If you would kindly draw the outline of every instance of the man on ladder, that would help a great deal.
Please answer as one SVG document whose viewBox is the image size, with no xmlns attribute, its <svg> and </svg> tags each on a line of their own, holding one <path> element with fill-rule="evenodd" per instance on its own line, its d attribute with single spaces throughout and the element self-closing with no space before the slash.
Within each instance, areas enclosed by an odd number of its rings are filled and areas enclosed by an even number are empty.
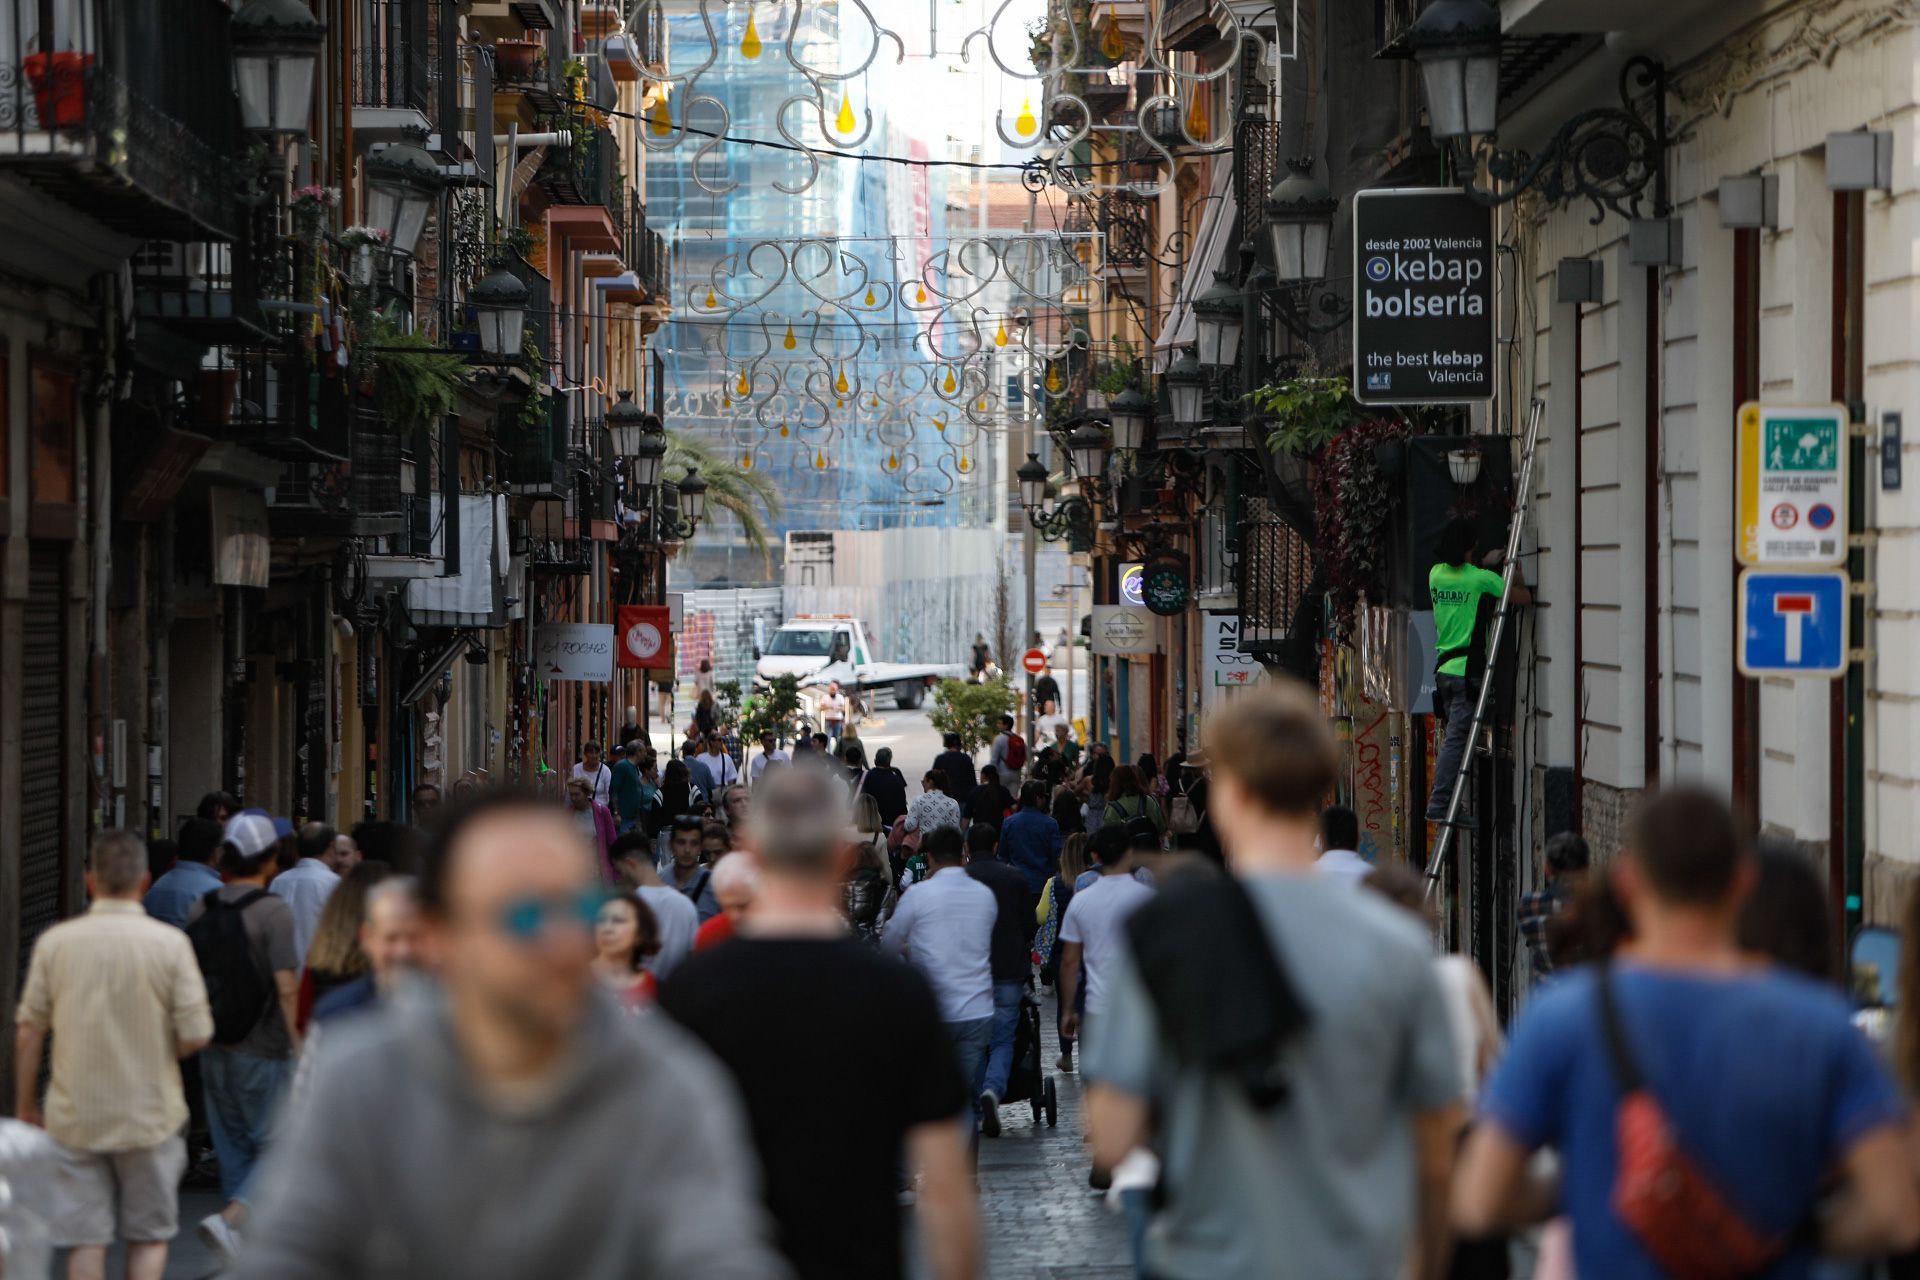
<svg viewBox="0 0 1920 1280">
<path fill-rule="evenodd" d="M 1428 821 L 1445 821 L 1456 778 L 1463 766 L 1474 716 L 1476 691 L 1467 678 L 1468 659 L 1478 626 L 1478 604 L 1483 595 L 1498 600 L 1503 588 L 1502 574 L 1472 563 L 1476 534 L 1472 520 L 1455 516 L 1444 530 L 1437 548 L 1438 561 L 1430 571 L 1429 582 L 1435 624 L 1436 652 L 1434 707 L 1444 721 L 1444 735 L 1436 759 L 1434 777 L 1425 816 Z M 1516 581 L 1512 588 L 1510 603 L 1525 604 L 1532 600 L 1528 588 Z M 1497 566 L 1504 554 L 1496 549 L 1488 558 Z"/>
</svg>

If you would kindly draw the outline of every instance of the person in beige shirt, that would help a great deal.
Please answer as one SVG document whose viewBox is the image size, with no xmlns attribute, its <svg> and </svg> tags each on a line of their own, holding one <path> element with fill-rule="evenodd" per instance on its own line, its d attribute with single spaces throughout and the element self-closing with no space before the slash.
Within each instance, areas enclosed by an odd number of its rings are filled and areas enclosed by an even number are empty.
<svg viewBox="0 0 1920 1280">
<path fill-rule="evenodd" d="M 86 915 L 54 925 L 36 940 L 16 1021 L 16 1115 L 45 1129 L 58 1148 L 50 1227 L 54 1245 L 69 1248 L 68 1280 L 93 1280 L 104 1275 L 107 1248 L 117 1236 L 128 1244 L 128 1280 L 160 1280 L 177 1226 L 177 1186 L 187 1160 L 182 1132 L 188 1117 L 177 1060 L 205 1046 L 214 1031 L 207 992 L 186 934 L 147 915 L 140 901 L 149 881 L 145 845 L 133 834 L 113 830 L 95 840 L 86 881 L 93 903 Z M 53 1038 L 51 1082 L 43 1111 L 35 1089 L 48 1034 Z"/>
</svg>

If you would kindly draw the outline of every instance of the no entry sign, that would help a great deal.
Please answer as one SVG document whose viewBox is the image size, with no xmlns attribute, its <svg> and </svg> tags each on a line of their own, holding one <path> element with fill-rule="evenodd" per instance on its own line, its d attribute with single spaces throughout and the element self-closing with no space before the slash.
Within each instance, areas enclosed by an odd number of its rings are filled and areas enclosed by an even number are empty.
<svg viewBox="0 0 1920 1280">
<path fill-rule="evenodd" d="M 1046 653 L 1040 648 L 1029 648 L 1023 655 L 1021 661 L 1022 668 L 1028 673 L 1037 675 L 1045 671 L 1048 665 L 1048 659 Z"/>
<path fill-rule="evenodd" d="M 1495 352 L 1493 214 L 1457 188 L 1363 190 L 1354 197 L 1353 373 L 1355 398 L 1366 403 L 1434 403 L 1491 399 L 1494 393 Z"/>
</svg>

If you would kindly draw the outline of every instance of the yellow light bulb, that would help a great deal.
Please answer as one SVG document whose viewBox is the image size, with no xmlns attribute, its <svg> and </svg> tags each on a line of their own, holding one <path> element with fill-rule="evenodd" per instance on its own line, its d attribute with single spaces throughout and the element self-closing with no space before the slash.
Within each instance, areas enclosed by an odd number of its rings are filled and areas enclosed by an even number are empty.
<svg viewBox="0 0 1920 1280">
<path fill-rule="evenodd" d="M 1003 319 L 998 326 L 994 338 L 995 345 L 999 347 L 1003 347 L 1007 345 L 1008 337 Z"/>
<path fill-rule="evenodd" d="M 753 14 L 749 11 L 746 27 L 739 47 L 741 55 L 748 59 L 757 59 L 763 51 L 763 45 L 759 35 Z"/>
<path fill-rule="evenodd" d="M 717 297 L 714 289 L 710 287 L 706 295 L 704 304 L 706 308 L 713 309 L 717 307 Z"/>
<path fill-rule="evenodd" d="M 889 470 L 897 470 L 900 464 L 897 453 L 890 452 L 886 465 Z"/>
<path fill-rule="evenodd" d="M 839 372 L 835 385 L 835 389 L 840 395 L 844 396 L 849 389 L 849 384 L 844 371 L 844 366 L 842 366 Z"/>
<path fill-rule="evenodd" d="M 881 406 L 876 393 L 870 400 L 869 407 L 873 409 L 877 409 Z"/>
<path fill-rule="evenodd" d="M 723 409 L 730 409 L 732 406 L 732 402 L 730 398 L 723 393 Z"/>
<path fill-rule="evenodd" d="M 740 375 L 736 387 L 736 394 L 744 398 L 750 395 L 750 385 L 746 372 L 743 370 Z"/>
<path fill-rule="evenodd" d="M 1126 52 L 1126 46 L 1119 32 L 1116 14 L 1110 10 L 1108 22 L 1103 39 L 1101 48 L 1106 57 L 1116 62 L 1121 60 Z"/>
<path fill-rule="evenodd" d="M 947 425 L 944 419 L 933 419 L 932 420 L 938 431 L 943 433 Z"/>
<path fill-rule="evenodd" d="M 751 451 L 742 453 L 740 461 L 741 470 L 750 471 L 754 468 L 754 459 Z"/>
<path fill-rule="evenodd" d="M 982 412 L 986 411 L 987 407 L 987 404 L 983 396 L 977 402 L 977 411 Z"/>
<path fill-rule="evenodd" d="M 790 434 L 789 428 L 787 422 L 781 422 L 779 429 L 779 435 L 783 438 L 787 438 Z"/>
<path fill-rule="evenodd" d="M 1049 364 L 1044 384 L 1047 391 L 1058 394 L 1062 388 L 1062 383 L 1057 366 Z"/>
<path fill-rule="evenodd" d="M 949 394 L 954 392 L 957 388 L 957 381 L 951 366 L 946 371 L 946 377 L 943 383 L 943 390 Z"/>
<path fill-rule="evenodd" d="M 649 129 L 656 136 L 666 136 L 672 132 L 673 125 L 664 92 L 660 91 L 649 117 Z"/>
<path fill-rule="evenodd" d="M 817 452 L 815 462 L 815 468 L 818 470 L 824 470 L 827 465 L 823 452 Z"/>
<path fill-rule="evenodd" d="M 972 465 L 968 456 L 963 454 L 959 460 L 958 467 L 961 473 L 965 474 L 970 472 Z"/>
<path fill-rule="evenodd" d="M 916 284 L 916 302 L 923 304 L 928 300 L 926 291 L 923 284 Z"/>
<path fill-rule="evenodd" d="M 844 404 L 843 400 L 836 398 L 836 408 L 842 409 L 844 408 Z"/>
<path fill-rule="evenodd" d="M 1016 134 L 1024 138 L 1033 134 L 1038 130 L 1038 121 L 1033 111 L 1031 100 L 1027 99 L 1023 101 L 1021 110 L 1015 121 Z"/>
<path fill-rule="evenodd" d="M 791 322 L 788 322 L 782 344 L 785 349 L 791 351 L 797 347 L 797 342 Z"/>
<path fill-rule="evenodd" d="M 865 294 L 864 305 L 871 307 L 876 305 L 876 296 L 873 289 L 869 287 Z"/>
<path fill-rule="evenodd" d="M 852 133 L 857 128 L 857 121 L 851 106 L 849 97 L 843 89 L 843 99 L 835 122 L 838 133 Z"/>
</svg>

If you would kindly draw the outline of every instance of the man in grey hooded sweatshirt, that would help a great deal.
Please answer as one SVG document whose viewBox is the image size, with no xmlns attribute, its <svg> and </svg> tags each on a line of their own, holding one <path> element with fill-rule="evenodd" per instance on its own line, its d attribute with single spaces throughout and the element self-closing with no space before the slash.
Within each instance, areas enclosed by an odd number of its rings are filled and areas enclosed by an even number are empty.
<svg viewBox="0 0 1920 1280">
<path fill-rule="evenodd" d="M 420 886 L 427 956 L 442 977 L 386 1008 L 336 1025 L 316 1067 L 310 1095 L 296 1108 L 266 1170 L 253 1223 L 232 1275 L 242 1280 L 518 1280 L 545 1275 L 580 1280 L 699 1276 L 711 1280 L 786 1280 L 790 1273 L 772 1245 L 741 1113 L 725 1070 L 666 1018 L 652 1018 L 641 1035 L 594 978 L 592 927 L 602 897 L 592 858 L 567 815 L 550 803 L 513 793 L 484 797 L 444 823 Z"/>
</svg>

